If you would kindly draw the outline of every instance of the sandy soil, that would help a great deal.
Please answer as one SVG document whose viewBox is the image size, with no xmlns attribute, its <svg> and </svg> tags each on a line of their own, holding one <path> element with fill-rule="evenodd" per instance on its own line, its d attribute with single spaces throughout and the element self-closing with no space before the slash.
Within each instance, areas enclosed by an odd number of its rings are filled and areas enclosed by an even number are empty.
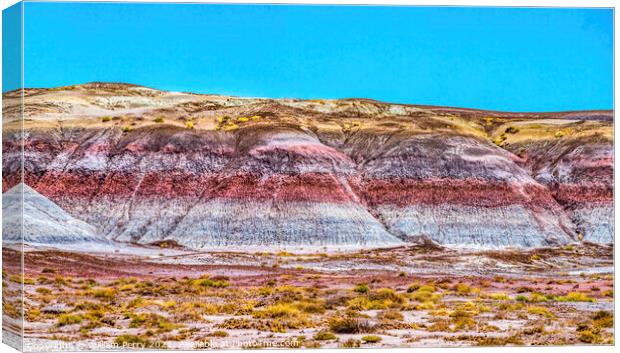
<svg viewBox="0 0 620 353">
<path fill-rule="evenodd" d="M 611 344 L 613 340 L 613 248 L 588 244 L 554 249 L 539 249 L 528 251 L 449 250 L 431 246 L 407 246 L 398 248 L 326 253 L 256 252 L 199 252 L 157 247 L 129 247 L 127 251 L 116 249 L 104 252 L 64 251 L 48 248 L 25 247 L 25 279 L 19 277 L 19 251 L 4 248 L 3 284 L 5 291 L 5 314 L 13 315 L 13 326 L 5 326 L 5 334 L 18 328 L 20 283 L 25 284 L 25 350 L 98 350 L 138 348 L 142 347 L 177 349 L 307 347 L 412 347 L 427 346 Z"/>
</svg>

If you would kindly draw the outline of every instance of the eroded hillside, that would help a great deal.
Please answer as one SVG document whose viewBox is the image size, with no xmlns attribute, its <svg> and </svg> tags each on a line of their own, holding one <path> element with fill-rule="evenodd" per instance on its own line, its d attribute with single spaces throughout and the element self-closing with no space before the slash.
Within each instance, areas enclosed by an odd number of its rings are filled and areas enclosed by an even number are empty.
<svg viewBox="0 0 620 353">
<path fill-rule="evenodd" d="M 580 240 L 613 243 L 613 114 L 609 111 L 523 114 L 382 103 L 365 99 L 324 100 L 262 99 L 166 92 L 133 85 L 96 83 L 50 89 L 25 90 L 24 182 L 74 216 L 115 240 L 148 243 L 170 239 L 188 247 L 298 245 L 391 246 L 406 242 L 431 240 L 444 245 L 468 247 L 532 247 L 558 245 Z M 3 192 L 19 182 L 19 92 L 4 94 Z"/>
</svg>

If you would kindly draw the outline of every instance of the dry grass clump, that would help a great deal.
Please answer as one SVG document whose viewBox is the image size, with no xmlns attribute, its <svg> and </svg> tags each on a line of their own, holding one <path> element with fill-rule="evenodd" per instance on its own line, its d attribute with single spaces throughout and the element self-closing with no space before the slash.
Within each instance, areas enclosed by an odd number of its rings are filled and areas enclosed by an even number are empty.
<svg viewBox="0 0 620 353">
<path fill-rule="evenodd" d="M 613 333 L 608 332 L 604 329 L 613 328 L 613 313 L 605 311 L 599 311 L 592 315 L 589 321 L 579 323 L 576 328 L 577 339 L 581 342 L 591 344 L 611 343 L 613 339 Z"/>
<path fill-rule="evenodd" d="M 336 314 L 328 319 L 328 324 L 330 331 L 337 333 L 347 334 L 362 333 L 370 333 L 374 332 L 375 328 L 368 319 L 358 317 L 354 317 L 350 315 L 344 314 Z"/>
<path fill-rule="evenodd" d="M 337 339 L 337 335 L 336 337 L 332 332 L 326 331 L 318 331 L 313 337 L 314 340 L 320 341 L 333 340 Z"/>
<path fill-rule="evenodd" d="M 418 310 L 430 310 L 434 309 L 436 304 L 438 303 L 442 296 L 441 294 L 435 292 L 435 287 L 431 285 L 424 285 L 420 286 L 412 285 L 407 290 L 409 298 L 414 301 L 418 303 L 413 306 L 413 309 Z"/>
<path fill-rule="evenodd" d="M 312 327 L 313 325 L 308 316 L 293 305 L 280 303 L 280 304 L 271 305 L 262 310 L 254 311 L 252 314 L 253 317 L 259 319 L 272 319 L 259 323 L 263 326 L 268 327 L 268 330 L 275 332 L 286 332 L 286 329 L 297 329 L 307 327 Z"/>
<path fill-rule="evenodd" d="M 543 317 L 551 318 L 555 316 L 547 309 L 547 308 L 539 306 L 530 306 L 527 308 L 527 312 L 531 314 L 537 315 Z"/>
<path fill-rule="evenodd" d="M 138 327 L 150 329 L 156 329 L 160 332 L 168 332 L 178 327 L 161 315 L 154 313 L 140 313 L 138 314 L 134 314 L 130 316 L 131 320 L 129 324 L 129 328 L 138 328 Z"/>
<path fill-rule="evenodd" d="M 165 349 L 166 345 L 162 342 L 156 342 L 152 341 L 145 336 L 129 335 L 121 335 L 116 338 L 114 343 L 121 347 L 130 347 L 135 349 L 138 348 L 161 349 Z"/>
<path fill-rule="evenodd" d="M 484 295 L 488 298 L 494 300 L 511 300 L 510 296 L 509 296 L 505 293 L 501 292 L 497 292 L 495 293 L 491 293 Z"/>
<path fill-rule="evenodd" d="M 375 335 L 366 335 L 360 338 L 365 343 L 373 344 L 374 343 L 378 343 L 382 341 L 382 337 Z"/>
<path fill-rule="evenodd" d="M 341 343 L 340 347 L 343 348 L 359 348 L 361 345 L 361 341 L 354 339 L 351 338 Z"/>
<path fill-rule="evenodd" d="M 596 300 L 597 299 L 588 296 L 584 293 L 580 292 L 570 292 L 566 295 L 557 297 L 556 300 L 562 302 L 595 302 Z"/>
<path fill-rule="evenodd" d="M 381 310 L 391 308 L 400 308 L 406 301 L 406 297 L 397 293 L 393 290 L 389 288 L 382 288 L 377 290 L 373 290 L 364 295 L 350 299 L 347 304 L 349 309 L 356 310 Z"/>
<path fill-rule="evenodd" d="M 366 284 L 358 284 L 357 286 L 353 288 L 353 291 L 357 293 L 365 294 L 369 293 L 370 289 L 369 288 Z"/>
<path fill-rule="evenodd" d="M 81 315 L 69 314 L 62 314 L 58 317 L 57 321 L 57 325 L 60 326 L 72 325 L 81 323 L 83 319 Z"/>
<path fill-rule="evenodd" d="M 400 321 L 404 320 L 404 316 L 399 311 L 393 310 L 385 310 L 378 313 L 377 318 L 381 319 L 382 320 L 389 320 Z"/>
</svg>

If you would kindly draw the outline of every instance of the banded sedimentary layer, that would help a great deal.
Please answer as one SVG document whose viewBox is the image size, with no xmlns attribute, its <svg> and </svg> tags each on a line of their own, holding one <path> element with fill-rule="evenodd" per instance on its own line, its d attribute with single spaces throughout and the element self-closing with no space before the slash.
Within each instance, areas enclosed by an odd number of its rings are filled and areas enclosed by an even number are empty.
<svg viewBox="0 0 620 353">
<path fill-rule="evenodd" d="M 113 240 L 145 243 L 171 239 L 188 247 L 314 245 L 392 246 L 406 242 L 431 240 L 439 244 L 468 247 L 532 247 L 564 244 L 581 238 L 596 242 L 613 242 L 612 212 L 613 162 L 610 112 L 515 114 L 382 103 L 365 99 L 323 100 L 262 99 L 166 92 L 125 84 L 89 84 L 51 89 L 26 90 L 25 99 L 24 182 L 77 218 L 91 225 Z M 4 109 L 14 120 L 5 120 L 3 192 L 19 181 L 10 176 L 19 163 L 18 115 L 9 103 Z M 4 99 L 19 103 L 9 92 Z"/>
</svg>

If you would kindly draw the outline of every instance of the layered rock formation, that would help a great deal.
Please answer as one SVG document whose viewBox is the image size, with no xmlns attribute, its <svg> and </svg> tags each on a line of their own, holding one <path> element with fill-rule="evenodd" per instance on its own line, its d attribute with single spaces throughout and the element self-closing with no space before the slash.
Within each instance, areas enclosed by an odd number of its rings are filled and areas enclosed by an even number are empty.
<svg viewBox="0 0 620 353">
<path fill-rule="evenodd" d="M 567 116 L 563 114 L 514 114 L 392 104 L 360 99 L 307 101 L 259 99 L 163 92 L 136 86 L 116 84 L 92 84 L 26 92 L 24 181 L 77 218 L 99 229 L 111 239 L 141 243 L 172 239 L 188 247 L 317 245 L 390 246 L 427 239 L 444 245 L 468 247 L 529 247 L 565 244 L 582 238 L 597 242 L 613 242 L 613 226 L 608 216 L 612 214 L 613 162 L 611 132 L 610 111 Z M 19 161 L 19 138 L 4 139 L 4 191 L 20 180 L 10 178 Z M 542 125 L 541 131 L 576 122 L 582 124 L 579 131 L 533 135 L 527 126 Z M 18 131 L 17 120 L 4 123 L 4 132 Z M 4 113 L 18 120 L 9 103 Z"/>
</svg>

